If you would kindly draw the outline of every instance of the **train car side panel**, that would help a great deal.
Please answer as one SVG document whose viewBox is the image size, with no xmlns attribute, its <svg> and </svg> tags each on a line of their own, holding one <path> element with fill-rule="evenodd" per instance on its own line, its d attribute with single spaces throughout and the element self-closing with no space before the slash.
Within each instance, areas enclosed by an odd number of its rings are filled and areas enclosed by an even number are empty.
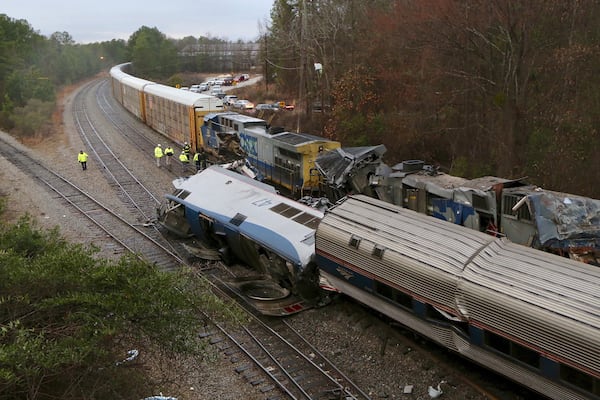
<svg viewBox="0 0 600 400">
<path fill-rule="evenodd" d="M 511 243 L 461 226 L 451 224 L 364 196 L 354 196 L 340 202 L 327 213 L 318 228 L 316 238 L 316 255 L 322 276 L 340 291 L 476 362 L 554 399 L 600 399 L 600 312 L 599 305 L 600 269 Z"/>
</svg>

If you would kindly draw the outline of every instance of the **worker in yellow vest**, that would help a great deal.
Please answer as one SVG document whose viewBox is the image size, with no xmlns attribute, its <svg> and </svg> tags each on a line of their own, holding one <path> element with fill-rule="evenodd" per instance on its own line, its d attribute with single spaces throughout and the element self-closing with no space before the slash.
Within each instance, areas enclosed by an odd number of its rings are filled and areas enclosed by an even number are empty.
<svg viewBox="0 0 600 400">
<path fill-rule="evenodd" d="M 156 160 L 157 167 L 161 167 L 160 166 L 161 159 L 164 155 L 161 144 L 159 144 L 155 147 L 154 152 L 154 153 Z"/>
<path fill-rule="evenodd" d="M 87 164 L 88 154 L 81 150 L 78 155 L 78 161 L 81 165 L 83 170 L 86 170 L 87 168 Z"/>
<path fill-rule="evenodd" d="M 185 172 L 187 169 L 188 164 L 189 166 L 189 158 L 185 151 L 182 151 L 179 157 L 179 159 L 182 164 L 182 172 Z"/>
<path fill-rule="evenodd" d="M 189 158 L 191 151 L 191 146 L 187 143 L 189 142 L 185 142 L 183 147 L 183 151 L 185 152 L 189 160 Z"/>
</svg>

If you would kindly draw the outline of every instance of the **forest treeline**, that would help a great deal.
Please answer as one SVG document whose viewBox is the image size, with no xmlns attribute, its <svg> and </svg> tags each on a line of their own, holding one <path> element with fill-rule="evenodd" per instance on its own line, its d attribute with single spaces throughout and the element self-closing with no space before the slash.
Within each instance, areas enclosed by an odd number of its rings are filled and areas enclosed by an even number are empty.
<svg viewBox="0 0 600 400">
<path fill-rule="evenodd" d="M 269 67 L 273 69 L 279 84 L 303 92 L 307 107 L 314 101 L 332 105 L 325 127 L 325 133 L 347 145 L 386 144 L 388 164 L 416 158 L 440 165 L 456 175 L 471 177 L 490 175 L 512 178 L 528 176 L 530 181 L 545 188 L 600 198 L 599 123 L 600 3 L 592 0 L 562 1 L 479 0 L 467 1 L 445 0 L 338 0 L 306 1 L 275 0 L 272 12 L 272 24 L 267 35 Z"/>
<path fill-rule="evenodd" d="M 322 133 L 349 146 L 386 144 L 388 165 L 407 159 L 422 159 L 456 175 L 471 177 L 493 175 L 508 178 L 529 177 L 529 181 L 545 188 L 599 198 L 600 160 L 595 156 L 600 146 L 598 127 L 600 108 L 596 86 L 599 66 L 600 3 L 591 0 L 563 1 L 475 0 L 467 2 L 454 0 L 273 0 L 270 25 L 264 26 L 257 41 L 261 48 L 256 67 L 279 92 L 294 100 L 301 114 L 297 124 L 300 130 Z M 47 88 L 72 82 L 123 61 L 134 61 L 136 75 L 173 84 L 180 82 L 180 72 L 214 72 L 219 65 L 208 62 L 205 55 L 181 56 L 181 48 L 208 40 L 227 43 L 221 39 L 200 38 L 169 39 L 155 28 L 142 27 L 126 41 L 121 40 L 87 45 L 72 44 L 68 33 L 58 33 L 48 38 L 39 37 L 26 22 L 0 18 L 0 28 L 8 39 L 0 45 L 0 93 L 2 101 L 1 127 L 25 127 L 36 120 L 27 116 L 27 109 L 42 110 L 38 102 L 51 101 Z M 316 106 L 325 112 L 312 113 Z"/>
</svg>

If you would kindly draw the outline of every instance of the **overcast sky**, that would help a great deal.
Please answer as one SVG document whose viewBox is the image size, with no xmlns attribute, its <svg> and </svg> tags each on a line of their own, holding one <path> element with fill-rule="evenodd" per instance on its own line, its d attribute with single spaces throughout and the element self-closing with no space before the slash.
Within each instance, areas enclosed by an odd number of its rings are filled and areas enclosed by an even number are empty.
<svg viewBox="0 0 600 400">
<path fill-rule="evenodd" d="M 188 36 L 207 36 L 236 41 L 240 39 L 245 41 L 254 40 L 260 36 L 259 24 L 264 28 L 266 21 L 270 21 L 270 10 L 274 0 L 0 0 L 0 14 L 5 14 L 10 18 L 27 20 L 34 30 L 47 37 L 55 32 L 68 32 L 76 43 L 86 43 L 108 41 L 114 39 L 127 39 L 142 26 L 155 27 L 168 37 L 178 39 Z"/>
</svg>

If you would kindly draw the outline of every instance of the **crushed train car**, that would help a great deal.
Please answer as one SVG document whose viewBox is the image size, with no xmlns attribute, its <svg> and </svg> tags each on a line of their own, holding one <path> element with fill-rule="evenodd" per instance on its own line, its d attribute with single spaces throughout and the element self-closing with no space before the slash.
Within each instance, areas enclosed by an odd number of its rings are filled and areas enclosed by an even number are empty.
<svg viewBox="0 0 600 400">
<path fill-rule="evenodd" d="M 600 265 L 600 201 L 579 196 L 545 190 L 527 183 L 524 178 L 508 179 L 491 176 L 469 179 L 446 174 L 420 160 L 408 160 L 390 167 L 383 162 L 384 147 L 376 146 L 369 148 L 344 148 L 318 158 L 315 163 L 330 187 L 334 189 L 334 200 L 348 193 L 360 193 L 454 223 L 497 236 L 505 236 L 513 242 L 576 259 L 588 263 Z"/>
</svg>

